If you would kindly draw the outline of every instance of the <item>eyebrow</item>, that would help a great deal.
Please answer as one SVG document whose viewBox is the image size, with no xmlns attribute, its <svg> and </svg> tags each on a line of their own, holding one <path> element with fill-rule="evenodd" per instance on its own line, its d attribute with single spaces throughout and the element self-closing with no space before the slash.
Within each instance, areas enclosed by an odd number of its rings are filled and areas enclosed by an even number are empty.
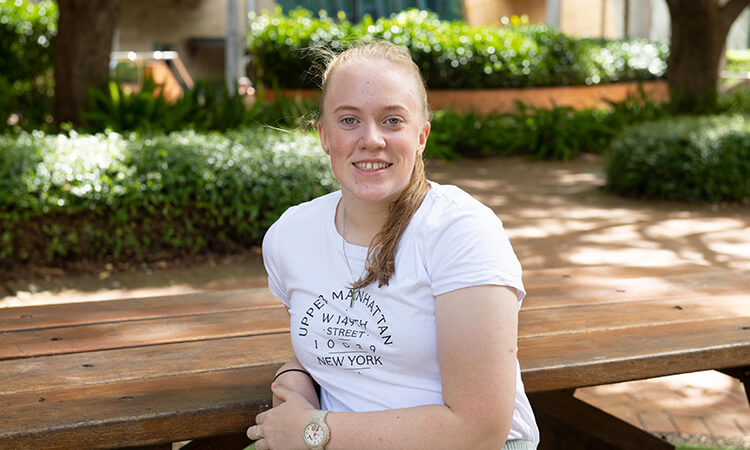
<svg viewBox="0 0 750 450">
<path fill-rule="evenodd" d="M 336 113 L 342 111 L 359 111 L 362 109 L 352 105 L 348 105 L 344 104 L 339 106 L 335 108 L 333 112 Z M 394 111 L 398 111 L 409 112 L 408 108 L 404 106 L 400 105 L 388 105 L 382 109 L 388 112 Z"/>
</svg>

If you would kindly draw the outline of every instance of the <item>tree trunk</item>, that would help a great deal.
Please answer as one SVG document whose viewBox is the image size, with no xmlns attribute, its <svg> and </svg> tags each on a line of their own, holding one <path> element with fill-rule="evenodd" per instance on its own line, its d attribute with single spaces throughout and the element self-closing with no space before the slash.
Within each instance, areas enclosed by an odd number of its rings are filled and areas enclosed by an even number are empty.
<svg viewBox="0 0 750 450">
<path fill-rule="evenodd" d="M 58 124 L 68 122 L 80 124 L 80 114 L 87 106 L 87 87 L 92 86 L 102 89 L 106 88 L 109 74 L 109 63 L 114 31 L 121 7 L 121 0 L 58 0 L 59 11 L 58 28 L 55 44 L 54 64 L 55 82 L 55 116 Z"/>
<path fill-rule="evenodd" d="M 719 78 L 719 67 L 728 33 L 731 25 L 744 8 L 750 4 L 750 0 L 667 0 L 671 18 L 671 42 L 667 77 L 674 104 L 679 112 L 710 112 L 715 105 Z"/>
</svg>

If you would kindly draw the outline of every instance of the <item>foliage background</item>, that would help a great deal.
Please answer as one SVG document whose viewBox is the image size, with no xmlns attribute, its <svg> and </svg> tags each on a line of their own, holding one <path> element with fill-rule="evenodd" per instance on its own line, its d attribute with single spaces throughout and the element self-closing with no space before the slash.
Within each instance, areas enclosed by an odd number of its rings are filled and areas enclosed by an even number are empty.
<svg viewBox="0 0 750 450">
<path fill-rule="evenodd" d="M 410 10 L 375 21 L 368 17 L 355 24 L 349 23 L 342 14 L 336 20 L 324 14 L 317 17 L 305 9 L 294 10 L 285 16 L 279 7 L 274 13 L 252 17 L 248 33 L 248 48 L 257 70 L 256 81 L 261 84 L 286 88 L 312 88 L 317 87 L 320 63 L 315 47 L 327 47 L 337 52 L 356 42 L 387 40 L 406 47 L 421 70 L 430 89 L 470 89 L 593 84 L 662 78 L 666 71 L 667 46 L 637 39 L 611 41 L 573 38 L 547 26 L 522 24 L 519 19 L 505 27 L 470 27 L 465 22 L 440 20 L 437 15 L 428 11 Z"/>
<path fill-rule="evenodd" d="M 58 8 L 53 0 L 44 0 L 34 3 L 26 1 L 0 0 L 0 78 L 0 133 L 7 127 L 8 116 L 12 113 L 20 113 L 17 118 L 18 125 L 28 129 L 33 127 L 51 123 L 53 88 L 52 72 L 53 44 L 57 31 Z"/>
<path fill-rule="evenodd" d="M 193 254 L 208 250 L 227 251 L 259 244 L 266 229 L 288 207 L 337 188 L 328 163 L 315 137 L 253 127 L 220 135 L 188 131 L 150 137 L 112 133 L 92 135 L 47 135 L 43 133 L 23 134 L 15 138 L 0 136 L 0 266 L 19 264 L 62 264 L 71 260 L 98 260 L 117 259 L 139 261 L 157 257 L 167 251 L 170 255 Z"/>
</svg>

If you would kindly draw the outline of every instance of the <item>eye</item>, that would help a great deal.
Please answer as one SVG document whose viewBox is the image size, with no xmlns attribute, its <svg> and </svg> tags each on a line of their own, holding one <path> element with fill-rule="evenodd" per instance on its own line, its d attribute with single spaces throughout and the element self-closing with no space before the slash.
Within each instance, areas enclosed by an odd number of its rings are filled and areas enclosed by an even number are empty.
<svg viewBox="0 0 750 450">
<path fill-rule="evenodd" d="M 390 126 L 397 126 L 403 123 L 403 121 L 401 118 L 397 117 L 390 117 L 386 119 L 386 124 Z"/>
<path fill-rule="evenodd" d="M 349 126 L 356 124 L 356 119 L 352 117 L 345 117 L 340 120 L 340 122 L 343 124 Z"/>
</svg>

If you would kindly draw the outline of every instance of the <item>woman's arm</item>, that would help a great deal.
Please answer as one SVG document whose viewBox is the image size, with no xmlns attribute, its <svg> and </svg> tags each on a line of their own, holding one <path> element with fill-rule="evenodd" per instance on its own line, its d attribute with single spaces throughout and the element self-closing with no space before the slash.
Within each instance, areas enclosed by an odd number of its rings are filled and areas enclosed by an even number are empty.
<svg viewBox="0 0 750 450">
<path fill-rule="evenodd" d="M 431 405 L 374 412 L 341 413 L 331 412 L 326 419 L 332 434 L 326 449 L 377 449 L 500 448 L 509 434 L 514 407 L 515 395 L 518 305 L 515 292 L 509 288 L 496 286 L 479 286 L 461 289 L 439 296 L 436 301 L 437 340 L 444 401 L 445 405 Z M 287 401 L 279 407 L 259 414 L 257 420 L 261 433 L 266 437 L 255 445 L 258 450 L 295 448 L 306 449 L 301 437 L 303 427 L 313 411 L 299 395 L 284 388 L 274 387 L 275 394 Z"/>
</svg>

